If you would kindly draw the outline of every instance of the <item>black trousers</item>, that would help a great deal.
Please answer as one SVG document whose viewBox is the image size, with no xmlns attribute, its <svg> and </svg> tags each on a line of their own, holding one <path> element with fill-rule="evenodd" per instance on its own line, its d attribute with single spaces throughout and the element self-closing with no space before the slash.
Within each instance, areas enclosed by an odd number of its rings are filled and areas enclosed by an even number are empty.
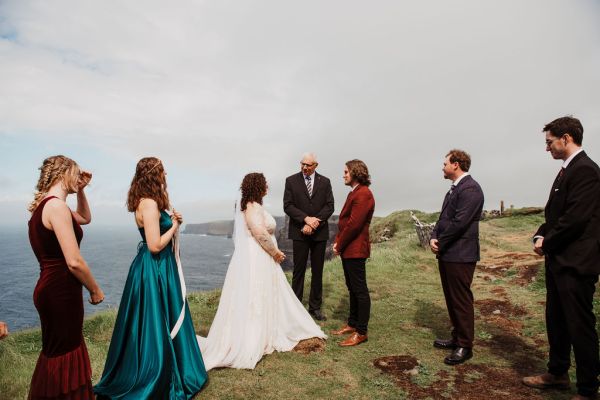
<svg viewBox="0 0 600 400">
<path fill-rule="evenodd" d="M 293 240 L 293 259 L 294 265 L 292 281 L 292 288 L 299 300 L 302 302 L 304 289 L 305 275 L 309 254 L 310 252 L 311 278 L 311 286 L 309 298 L 309 312 L 320 310 L 322 303 L 322 279 L 327 241 L 316 241 L 308 239 L 306 240 Z"/>
<path fill-rule="evenodd" d="M 546 266 L 546 286 L 547 290 L 546 305 L 546 322 L 550 351 L 548 370 L 552 375 L 561 375 L 567 372 L 570 366 L 570 356 L 572 347 L 575 357 L 578 394 L 585 396 L 590 396 L 597 393 L 599 385 L 598 378 L 600 371 L 600 366 L 598 336 L 596 330 L 596 320 L 593 310 L 593 297 L 598 279 L 598 275 L 581 275 L 571 268 L 564 268 L 557 272 Z"/>
<path fill-rule="evenodd" d="M 464 263 L 446 262 L 438 259 L 439 269 L 443 291 L 450 319 L 453 327 L 452 332 L 452 339 L 458 346 L 463 347 L 472 348 L 474 337 L 474 316 L 473 295 L 471 289 L 471 285 L 475 269 L 476 263 Z"/>
<path fill-rule="evenodd" d="M 348 325 L 356 329 L 358 333 L 362 335 L 367 334 L 371 303 L 369 292 L 366 279 L 366 259 L 348 259 L 342 258 L 342 263 L 347 287 L 349 291 L 350 299 L 350 311 L 348 319 Z"/>
</svg>

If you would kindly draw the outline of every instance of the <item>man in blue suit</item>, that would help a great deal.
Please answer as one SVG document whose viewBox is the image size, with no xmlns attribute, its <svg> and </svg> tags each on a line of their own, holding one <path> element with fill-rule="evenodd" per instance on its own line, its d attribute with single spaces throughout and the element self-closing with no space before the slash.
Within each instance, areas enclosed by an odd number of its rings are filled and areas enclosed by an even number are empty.
<svg viewBox="0 0 600 400">
<path fill-rule="evenodd" d="M 449 365 L 460 364 L 471 358 L 474 335 L 474 318 L 473 295 L 470 287 L 473 279 L 476 263 L 480 258 L 479 233 L 479 222 L 483 209 L 484 197 L 481 187 L 469 174 L 471 162 L 470 156 L 464 151 L 454 149 L 446 155 L 443 168 L 444 178 L 453 182 L 444 199 L 439 218 L 432 233 L 430 244 L 431 250 L 437 256 L 442 286 L 450 319 L 453 327 L 451 339 L 435 339 L 434 347 L 453 350 L 451 354 L 444 358 L 444 362 Z"/>
</svg>

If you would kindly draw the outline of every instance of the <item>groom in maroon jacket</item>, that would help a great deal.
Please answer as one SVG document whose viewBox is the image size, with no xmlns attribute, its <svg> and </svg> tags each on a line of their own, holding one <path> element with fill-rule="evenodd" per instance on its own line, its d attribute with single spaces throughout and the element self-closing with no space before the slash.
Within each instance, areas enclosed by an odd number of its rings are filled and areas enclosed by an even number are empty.
<svg viewBox="0 0 600 400">
<path fill-rule="evenodd" d="M 335 335 L 352 334 L 348 338 L 341 342 L 339 346 L 355 346 L 367 340 L 367 328 L 370 315 L 370 307 L 371 303 L 366 280 L 366 260 L 370 255 L 369 226 L 373 215 L 375 203 L 373 195 L 369 188 L 371 183 L 368 169 L 364 162 L 355 159 L 347 162 L 344 171 L 344 183 L 352 188 L 347 198 L 339 217 L 339 230 L 333 248 L 335 254 L 341 256 L 345 279 L 350 297 L 350 311 L 347 324 L 339 330 L 331 332 Z"/>
</svg>

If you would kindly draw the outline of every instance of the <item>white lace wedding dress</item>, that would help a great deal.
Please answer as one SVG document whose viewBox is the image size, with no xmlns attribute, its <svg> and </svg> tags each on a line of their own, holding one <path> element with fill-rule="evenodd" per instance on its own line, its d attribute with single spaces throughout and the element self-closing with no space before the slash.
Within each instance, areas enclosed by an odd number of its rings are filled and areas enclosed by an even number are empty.
<svg viewBox="0 0 600 400">
<path fill-rule="evenodd" d="M 219 367 L 253 369 L 264 355 L 277 351 L 283 352 L 292 350 L 300 340 L 317 337 L 326 339 L 326 335 L 314 321 L 293 292 L 280 266 L 271 256 L 277 252 L 277 244 L 273 235 L 276 225 L 274 218 L 257 203 L 249 203 L 245 215 L 237 208 L 233 235 L 235 247 L 228 269 L 222 290 L 219 306 L 207 337 L 197 337 L 207 371 Z"/>
</svg>

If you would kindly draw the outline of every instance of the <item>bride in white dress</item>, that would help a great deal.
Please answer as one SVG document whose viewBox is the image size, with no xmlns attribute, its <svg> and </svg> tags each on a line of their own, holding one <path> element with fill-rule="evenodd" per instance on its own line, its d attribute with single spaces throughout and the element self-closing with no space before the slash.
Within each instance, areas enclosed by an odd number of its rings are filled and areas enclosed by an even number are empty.
<svg viewBox="0 0 600 400">
<path fill-rule="evenodd" d="M 262 173 L 252 173 L 245 176 L 241 186 L 242 199 L 236 206 L 233 238 L 235 247 L 228 269 L 222 290 L 219 306 L 207 337 L 197 337 L 206 369 L 221 367 L 244 369 L 253 369 L 263 356 L 276 350 L 280 352 L 290 351 L 302 340 L 316 337 L 325 339 L 326 335 L 314 321 L 293 292 L 279 264 L 285 257 L 278 247 L 273 235 L 276 225 L 274 218 L 262 207 L 262 200 L 267 190 L 267 183 Z"/>
</svg>

